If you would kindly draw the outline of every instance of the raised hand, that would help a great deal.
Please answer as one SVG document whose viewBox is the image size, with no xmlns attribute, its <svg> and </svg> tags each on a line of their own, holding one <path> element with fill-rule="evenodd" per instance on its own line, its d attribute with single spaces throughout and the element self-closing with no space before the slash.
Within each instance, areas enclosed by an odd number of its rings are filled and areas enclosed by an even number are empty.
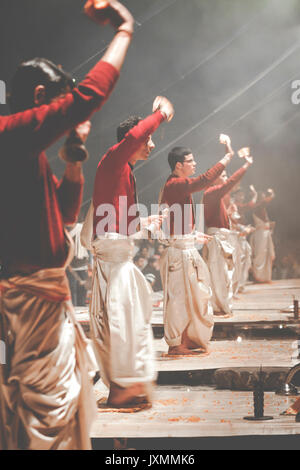
<svg viewBox="0 0 300 470">
<path fill-rule="evenodd" d="M 104 1 L 106 0 L 88 0 L 84 7 L 84 11 L 87 16 L 94 21 L 99 24 L 103 25 L 110 24 L 116 29 L 126 31 L 130 34 L 134 33 L 133 32 L 134 26 L 134 18 L 126 7 L 117 0 Z"/>
<path fill-rule="evenodd" d="M 167 122 L 170 122 L 175 114 L 173 105 L 172 104 L 167 98 L 161 96 L 157 96 L 154 101 L 153 104 L 152 111 L 155 112 L 159 110 L 160 110 L 163 115 L 164 115 Z"/>
<path fill-rule="evenodd" d="M 253 157 L 249 155 L 250 156 L 245 156 L 244 159 L 245 159 L 247 168 L 252 165 L 254 160 L 253 161 Z"/>
<path fill-rule="evenodd" d="M 241 149 L 238 152 L 238 156 L 241 158 L 245 158 L 249 156 L 250 156 L 250 149 L 249 147 L 245 147 Z"/>
<path fill-rule="evenodd" d="M 227 146 L 230 146 L 231 144 L 231 140 L 229 136 L 224 134 L 220 134 L 220 135 L 219 139 L 221 144 L 223 144 Z"/>
<path fill-rule="evenodd" d="M 231 145 L 231 140 L 229 136 L 224 134 L 220 134 L 219 140 L 221 144 L 225 145 L 227 150 L 227 152 L 226 157 L 227 157 L 231 160 L 234 155 L 234 152 Z"/>
</svg>

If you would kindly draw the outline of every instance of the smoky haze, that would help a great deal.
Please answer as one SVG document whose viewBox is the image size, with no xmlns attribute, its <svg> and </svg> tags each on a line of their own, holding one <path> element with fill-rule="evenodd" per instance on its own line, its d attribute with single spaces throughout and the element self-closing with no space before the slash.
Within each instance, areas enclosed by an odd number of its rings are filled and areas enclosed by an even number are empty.
<svg viewBox="0 0 300 470">
<path fill-rule="evenodd" d="M 82 216 L 87 210 L 92 193 L 95 172 L 99 160 L 109 147 L 116 142 L 115 131 L 118 124 L 130 114 L 145 116 L 151 112 L 152 103 L 156 95 L 165 95 L 173 102 L 176 114 L 172 122 L 161 127 L 154 136 L 156 147 L 148 162 L 137 165 L 136 174 L 140 202 L 149 205 L 157 202 L 159 191 L 169 173 L 166 154 L 176 145 L 190 146 L 197 161 L 197 172 L 205 171 L 223 155 L 223 148 L 218 142 L 219 133 L 227 133 L 231 136 L 234 149 L 250 145 L 255 161 L 242 183 L 246 189 L 253 183 L 258 190 L 273 187 L 277 196 L 270 209 L 270 217 L 277 222 L 276 238 L 283 245 L 288 238 L 298 240 L 300 225 L 297 206 L 300 198 L 299 171 L 300 123 L 300 106 L 292 103 L 292 81 L 300 78 L 300 5 L 298 0 L 253 0 L 249 2 L 236 0 L 125 0 L 124 4 L 131 10 L 137 21 L 134 39 L 119 81 L 109 101 L 102 110 L 92 118 L 93 127 L 87 146 L 91 156 L 84 169 L 86 178 Z M 46 57 L 60 64 L 80 81 L 96 61 L 113 35 L 110 29 L 99 27 L 81 15 L 83 0 L 1 0 L 1 52 L 2 62 L 0 79 L 8 83 L 18 63 L 22 60 L 38 56 Z M 60 176 L 64 165 L 57 159 L 58 144 L 47 151 L 53 171 Z M 231 173 L 240 166 L 241 162 L 236 156 L 229 169 Z M 3 113 L 8 112 L 5 106 L 1 106 Z"/>
</svg>

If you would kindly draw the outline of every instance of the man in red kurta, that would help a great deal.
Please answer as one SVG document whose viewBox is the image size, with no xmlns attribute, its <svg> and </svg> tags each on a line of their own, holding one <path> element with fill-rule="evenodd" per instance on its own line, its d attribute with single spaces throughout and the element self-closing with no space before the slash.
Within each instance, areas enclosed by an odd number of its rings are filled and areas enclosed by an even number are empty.
<svg viewBox="0 0 300 470">
<path fill-rule="evenodd" d="M 234 256 L 233 296 L 236 296 L 239 291 L 243 291 L 249 276 L 249 269 L 250 271 L 252 261 L 251 256 L 251 248 L 247 240 L 247 236 L 255 230 L 251 225 L 246 225 L 246 214 L 255 204 L 257 195 L 253 187 L 253 199 L 247 203 L 244 202 L 244 193 L 241 189 L 235 190 L 231 193 L 229 206 L 227 208 L 227 212 L 230 220 L 230 224 L 232 232 L 232 241 L 235 247 Z"/>
<path fill-rule="evenodd" d="M 230 223 L 226 207 L 227 200 L 233 188 L 242 178 L 253 161 L 252 157 L 246 157 L 246 163 L 229 178 L 228 178 L 225 170 L 205 192 L 203 201 L 204 205 L 205 224 L 208 234 L 214 237 L 208 246 L 208 254 L 207 261 L 210 273 L 213 293 L 212 301 L 215 314 L 219 314 L 232 317 L 233 278 L 234 270 L 234 245 L 232 238 L 236 234 L 232 234 Z"/>
<path fill-rule="evenodd" d="M 137 230 L 139 213 L 138 215 L 137 199 L 135 179 L 133 172 L 133 168 L 136 162 L 135 157 L 139 160 L 147 160 L 154 146 L 151 136 L 155 131 L 166 119 L 165 115 L 159 110 L 143 120 L 134 116 L 126 122 L 120 127 L 126 129 L 126 124 L 134 126 L 123 136 L 120 133 L 121 140 L 115 145 L 104 155 L 99 164 L 97 169 L 94 186 L 93 201 L 94 210 L 93 229 L 94 236 L 102 236 L 106 233 L 117 233 L 126 236 L 133 235 Z M 131 207 L 137 210 L 129 210 Z"/>
<path fill-rule="evenodd" d="M 73 314 L 72 307 L 68 305 L 69 291 L 64 267 L 71 260 L 70 246 L 65 236 L 64 225 L 74 223 L 78 214 L 82 197 L 83 178 L 80 161 L 72 161 L 68 148 L 63 154 L 67 161 L 65 173 L 60 182 L 53 176 L 44 151 L 53 143 L 90 117 L 92 113 L 100 109 L 109 96 L 118 78 L 131 39 L 134 20 L 126 8 L 115 0 L 109 9 L 118 25 L 116 33 L 103 58 L 89 73 L 77 88 L 72 89 L 72 80 L 59 68 L 45 59 L 37 59 L 21 64 L 13 78 L 10 102 L 14 115 L 0 117 L 0 146 L 1 150 L 0 189 L 0 215 L 2 224 L 0 234 L 0 253 L 2 268 L 2 280 L 0 284 L 0 328 L 1 338 L 7 346 L 7 365 L 0 368 L 0 448 L 40 450 L 57 449 L 90 449 L 89 429 L 93 410 L 93 399 L 91 386 L 87 373 L 89 367 L 86 340 Z M 98 7 L 89 1 L 89 16 L 98 21 Z"/>
<path fill-rule="evenodd" d="M 240 188 L 236 191 L 234 191 L 233 196 L 234 201 L 237 207 L 240 217 L 240 223 L 244 225 L 247 225 L 247 213 L 251 212 L 256 205 L 257 199 L 257 192 L 252 184 L 250 187 L 251 195 L 252 195 L 251 199 L 247 202 L 245 202 L 245 192 Z"/>
<path fill-rule="evenodd" d="M 229 153 L 213 167 L 205 173 L 195 177 L 190 177 L 195 174 L 196 164 L 191 150 L 183 147 L 176 147 L 169 154 L 168 159 L 172 173 L 169 177 L 161 193 L 160 204 L 169 206 L 170 214 L 170 236 L 167 242 L 168 247 L 161 259 L 161 274 L 164 290 L 164 323 L 165 339 L 169 347 L 168 355 L 192 355 L 191 349 L 197 349 L 202 348 L 206 353 L 213 330 L 213 312 L 210 302 L 211 296 L 209 274 L 206 266 L 195 246 L 198 235 L 195 229 L 195 217 L 192 194 L 204 189 L 218 178 L 232 158 L 231 149 L 227 148 Z"/>
<path fill-rule="evenodd" d="M 133 167 L 138 160 L 147 160 L 154 146 L 151 136 L 165 120 L 170 121 L 174 113 L 172 105 L 166 98 L 158 97 L 153 104 L 153 113 L 145 119 L 131 117 L 118 127 L 118 143 L 107 152 L 99 163 L 94 186 L 93 201 L 93 240 L 91 244 L 94 255 L 94 265 L 92 299 L 90 307 L 91 329 L 102 378 L 109 389 L 108 405 L 119 408 L 126 406 L 151 406 L 151 389 L 156 377 L 152 339 L 151 317 L 152 313 L 151 289 L 143 274 L 133 263 L 134 244 L 133 239 L 139 236 L 147 238 L 151 223 L 159 223 L 161 216 L 152 216 L 146 221 L 140 219 L 138 211 L 135 178 L 133 174 Z"/>
</svg>

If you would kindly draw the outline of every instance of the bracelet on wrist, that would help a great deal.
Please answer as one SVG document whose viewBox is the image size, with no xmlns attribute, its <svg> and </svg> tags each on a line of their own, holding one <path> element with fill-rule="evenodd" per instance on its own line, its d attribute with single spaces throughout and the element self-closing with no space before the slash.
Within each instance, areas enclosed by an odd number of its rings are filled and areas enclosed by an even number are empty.
<svg viewBox="0 0 300 470">
<path fill-rule="evenodd" d="M 132 32 L 127 30 L 128 29 L 124 29 L 121 27 L 117 30 L 116 34 L 117 34 L 121 32 L 126 33 L 131 39 L 133 36 L 133 30 Z"/>
</svg>

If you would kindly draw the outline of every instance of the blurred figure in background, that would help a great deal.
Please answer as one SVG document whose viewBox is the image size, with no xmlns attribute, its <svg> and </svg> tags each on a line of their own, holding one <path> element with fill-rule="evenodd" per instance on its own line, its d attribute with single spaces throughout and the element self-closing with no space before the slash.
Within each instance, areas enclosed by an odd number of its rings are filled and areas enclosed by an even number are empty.
<svg viewBox="0 0 300 470">
<path fill-rule="evenodd" d="M 147 259 L 146 261 L 145 257 L 138 253 L 134 258 L 133 261 L 136 267 L 141 271 L 143 271 L 143 270 L 147 264 Z"/>
<path fill-rule="evenodd" d="M 243 190 L 239 189 L 233 192 L 227 212 L 231 223 L 231 230 L 236 233 L 235 242 L 235 250 L 236 250 L 234 262 L 233 289 L 234 297 L 239 292 L 243 291 L 249 277 L 249 273 L 252 262 L 252 252 L 251 247 L 246 238 L 256 229 L 249 225 L 245 225 L 246 220 L 245 216 L 241 215 L 239 211 L 239 207 L 236 201 L 241 201 L 241 195 L 244 195 Z"/>
<path fill-rule="evenodd" d="M 250 238 L 250 243 L 252 250 L 252 274 L 255 282 L 262 283 L 270 283 L 272 280 L 272 275 L 273 263 L 275 259 L 275 251 L 272 236 L 275 225 L 275 223 L 270 221 L 267 210 L 267 207 L 273 200 L 275 196 L 273 189 L 269 189 L 267 193 L 259 192 L 256 206 L 253 211 L 253 218 L 255 229 Z"/>
<path fill-rule="evenodd" d="M 210 273 L 213 294 L 212 301 L 215 315 L 219 315 L 227 317 L 232 317 L 232 313 L 234 262 L 236 254 L 232 239 L 231 224 L 227 213 L 226 204 L 228 207 L 228 196 L 233 189 L 241 180 L 253 162 L 253 158 L 247 155 L 243 166 L 228 178 L 225 170 L 218 179 L 205 191 L 203 201 L 204 205 L 205 221 L 206 229 L 208 234 L 213 236 L 213 240 L 207 245 L 207 261 Z"/>
<path fill-rule="evenodd" d="M 145 276 L 147 280 L 151 279 L 151 284 L 154 292 L 161 291 L 162 289 L 162 285 L 160 271 L 160 257 L 157 255 L 152 256 L 154 257 L 149 258 L 149 261 L 146 267 L 142 271 Z"/>
</svg>

